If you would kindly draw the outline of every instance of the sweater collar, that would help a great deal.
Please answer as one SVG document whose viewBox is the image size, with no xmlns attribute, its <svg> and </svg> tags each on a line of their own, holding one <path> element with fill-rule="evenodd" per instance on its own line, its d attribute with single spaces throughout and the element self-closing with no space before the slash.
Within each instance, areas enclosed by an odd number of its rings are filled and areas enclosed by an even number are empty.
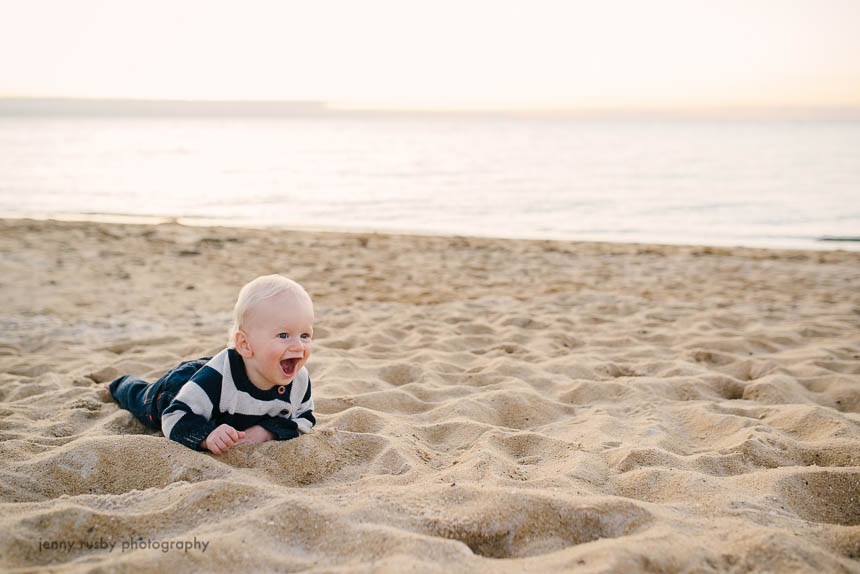
<svg viewBox="0 0 860 574">
<path fill-rule="evenodd" d="M 235 348 L 230 348 L 228 351 L 231 373 L 237 390 L 245 392 L 258 399 L 263 400 L 275 400 L 273 399 L 288 400 L 289 395 L 288 393 L 291 384 L 275 386 L 267 390 L 263 390 L 254 385 L 248 377 L 243 357 L 238 352 Z M 279 389 L 283 386 L 283 390 Z"/>
</svg>

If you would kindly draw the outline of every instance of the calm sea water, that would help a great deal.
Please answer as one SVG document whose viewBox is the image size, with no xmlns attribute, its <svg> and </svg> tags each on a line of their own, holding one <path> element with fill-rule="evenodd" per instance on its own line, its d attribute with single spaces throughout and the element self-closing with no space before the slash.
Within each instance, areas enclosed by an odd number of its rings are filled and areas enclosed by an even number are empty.
<svg viewBox="0 0 860 574">
<path fill-rule="evenodd" d="M 474 235 L 724 245 L 860 249 L 858 242 L 822 242 L 821 237 L 860 237 L 860 120 L 696 120 L 529 118 L 481 116 L 400 116 L 322 115 L 314 117 L 246 118 L 168 118 L 0 117 L 0 214 L 8 216 L 78 216 L 84 214 L 179 217 L 203 222 Z"/>
</svg>

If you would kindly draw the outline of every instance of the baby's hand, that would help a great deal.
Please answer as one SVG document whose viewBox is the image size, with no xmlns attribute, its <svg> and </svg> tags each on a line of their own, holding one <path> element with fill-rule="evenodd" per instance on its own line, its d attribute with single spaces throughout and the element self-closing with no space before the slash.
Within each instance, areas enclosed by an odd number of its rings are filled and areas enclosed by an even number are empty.
<svg viewBox="0 0 860 574">
<path fill-rule="evenodd" d="M 245 436 L 235 443 L 238 445 L 241 444 L 252 444 L 265 442 L 274 439 L 274 434 L 259 425 L 255 425 L 248 428 L 244 433 Z"/>
<path fill-rule="evenodd" d="M 216 454 L 220 454 L 227 451 L 231 447 L 238 443 L 245 435 L 245 432 L 239 431 L 227 424 L 222 424 L 212 431 L 202 443 L 202 447 Z"/>
</svg>

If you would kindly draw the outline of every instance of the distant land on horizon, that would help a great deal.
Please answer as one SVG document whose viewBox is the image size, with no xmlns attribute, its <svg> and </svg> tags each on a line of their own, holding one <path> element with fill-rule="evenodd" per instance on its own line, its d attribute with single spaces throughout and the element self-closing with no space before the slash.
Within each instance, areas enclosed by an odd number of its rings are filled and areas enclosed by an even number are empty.
<svg viewBox="0 0 860 574">
<path fill-rule="evenodd" d="M 130 116 L 134 117 L 209 116 L 270 116 L 319 114 L 327 112 L 324 102 L 306 101 L 240 101 L 117 99 L 53 98 L 0 98 L 0 116 L 104 116 L 109 117 Z"/>
<path fill-rule="evenodd" d="M 283 117 L 349 115 L 410 115 L 451 116 L 470 115 L 592 118 L 761 118 L 860 119 L 860 107 L 761 107 L 757 106 L 697 107 L 548 107 L 430 108 L 352 104 L 348 102 L 269 100 L 201 100 L 100 98 L 0 97 L 0 117 L 54 117 L 58 116 L 107 117 Z"/>
</svg>

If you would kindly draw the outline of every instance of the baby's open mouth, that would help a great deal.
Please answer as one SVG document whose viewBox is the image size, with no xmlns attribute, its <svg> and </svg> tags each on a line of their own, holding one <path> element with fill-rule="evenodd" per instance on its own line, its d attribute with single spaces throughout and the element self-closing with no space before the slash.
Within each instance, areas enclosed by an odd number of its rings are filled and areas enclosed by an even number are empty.
<svg viewBox="0 0 860 574">
<path fill-rule="evenodd" d="M 298 362 L 299 362 L 299 358 L 291 358 L 280 361 L 280 363 L 283 374 L 287 377 L 291 377 L 295 374 L 295 370 Z"/>
</svg>

